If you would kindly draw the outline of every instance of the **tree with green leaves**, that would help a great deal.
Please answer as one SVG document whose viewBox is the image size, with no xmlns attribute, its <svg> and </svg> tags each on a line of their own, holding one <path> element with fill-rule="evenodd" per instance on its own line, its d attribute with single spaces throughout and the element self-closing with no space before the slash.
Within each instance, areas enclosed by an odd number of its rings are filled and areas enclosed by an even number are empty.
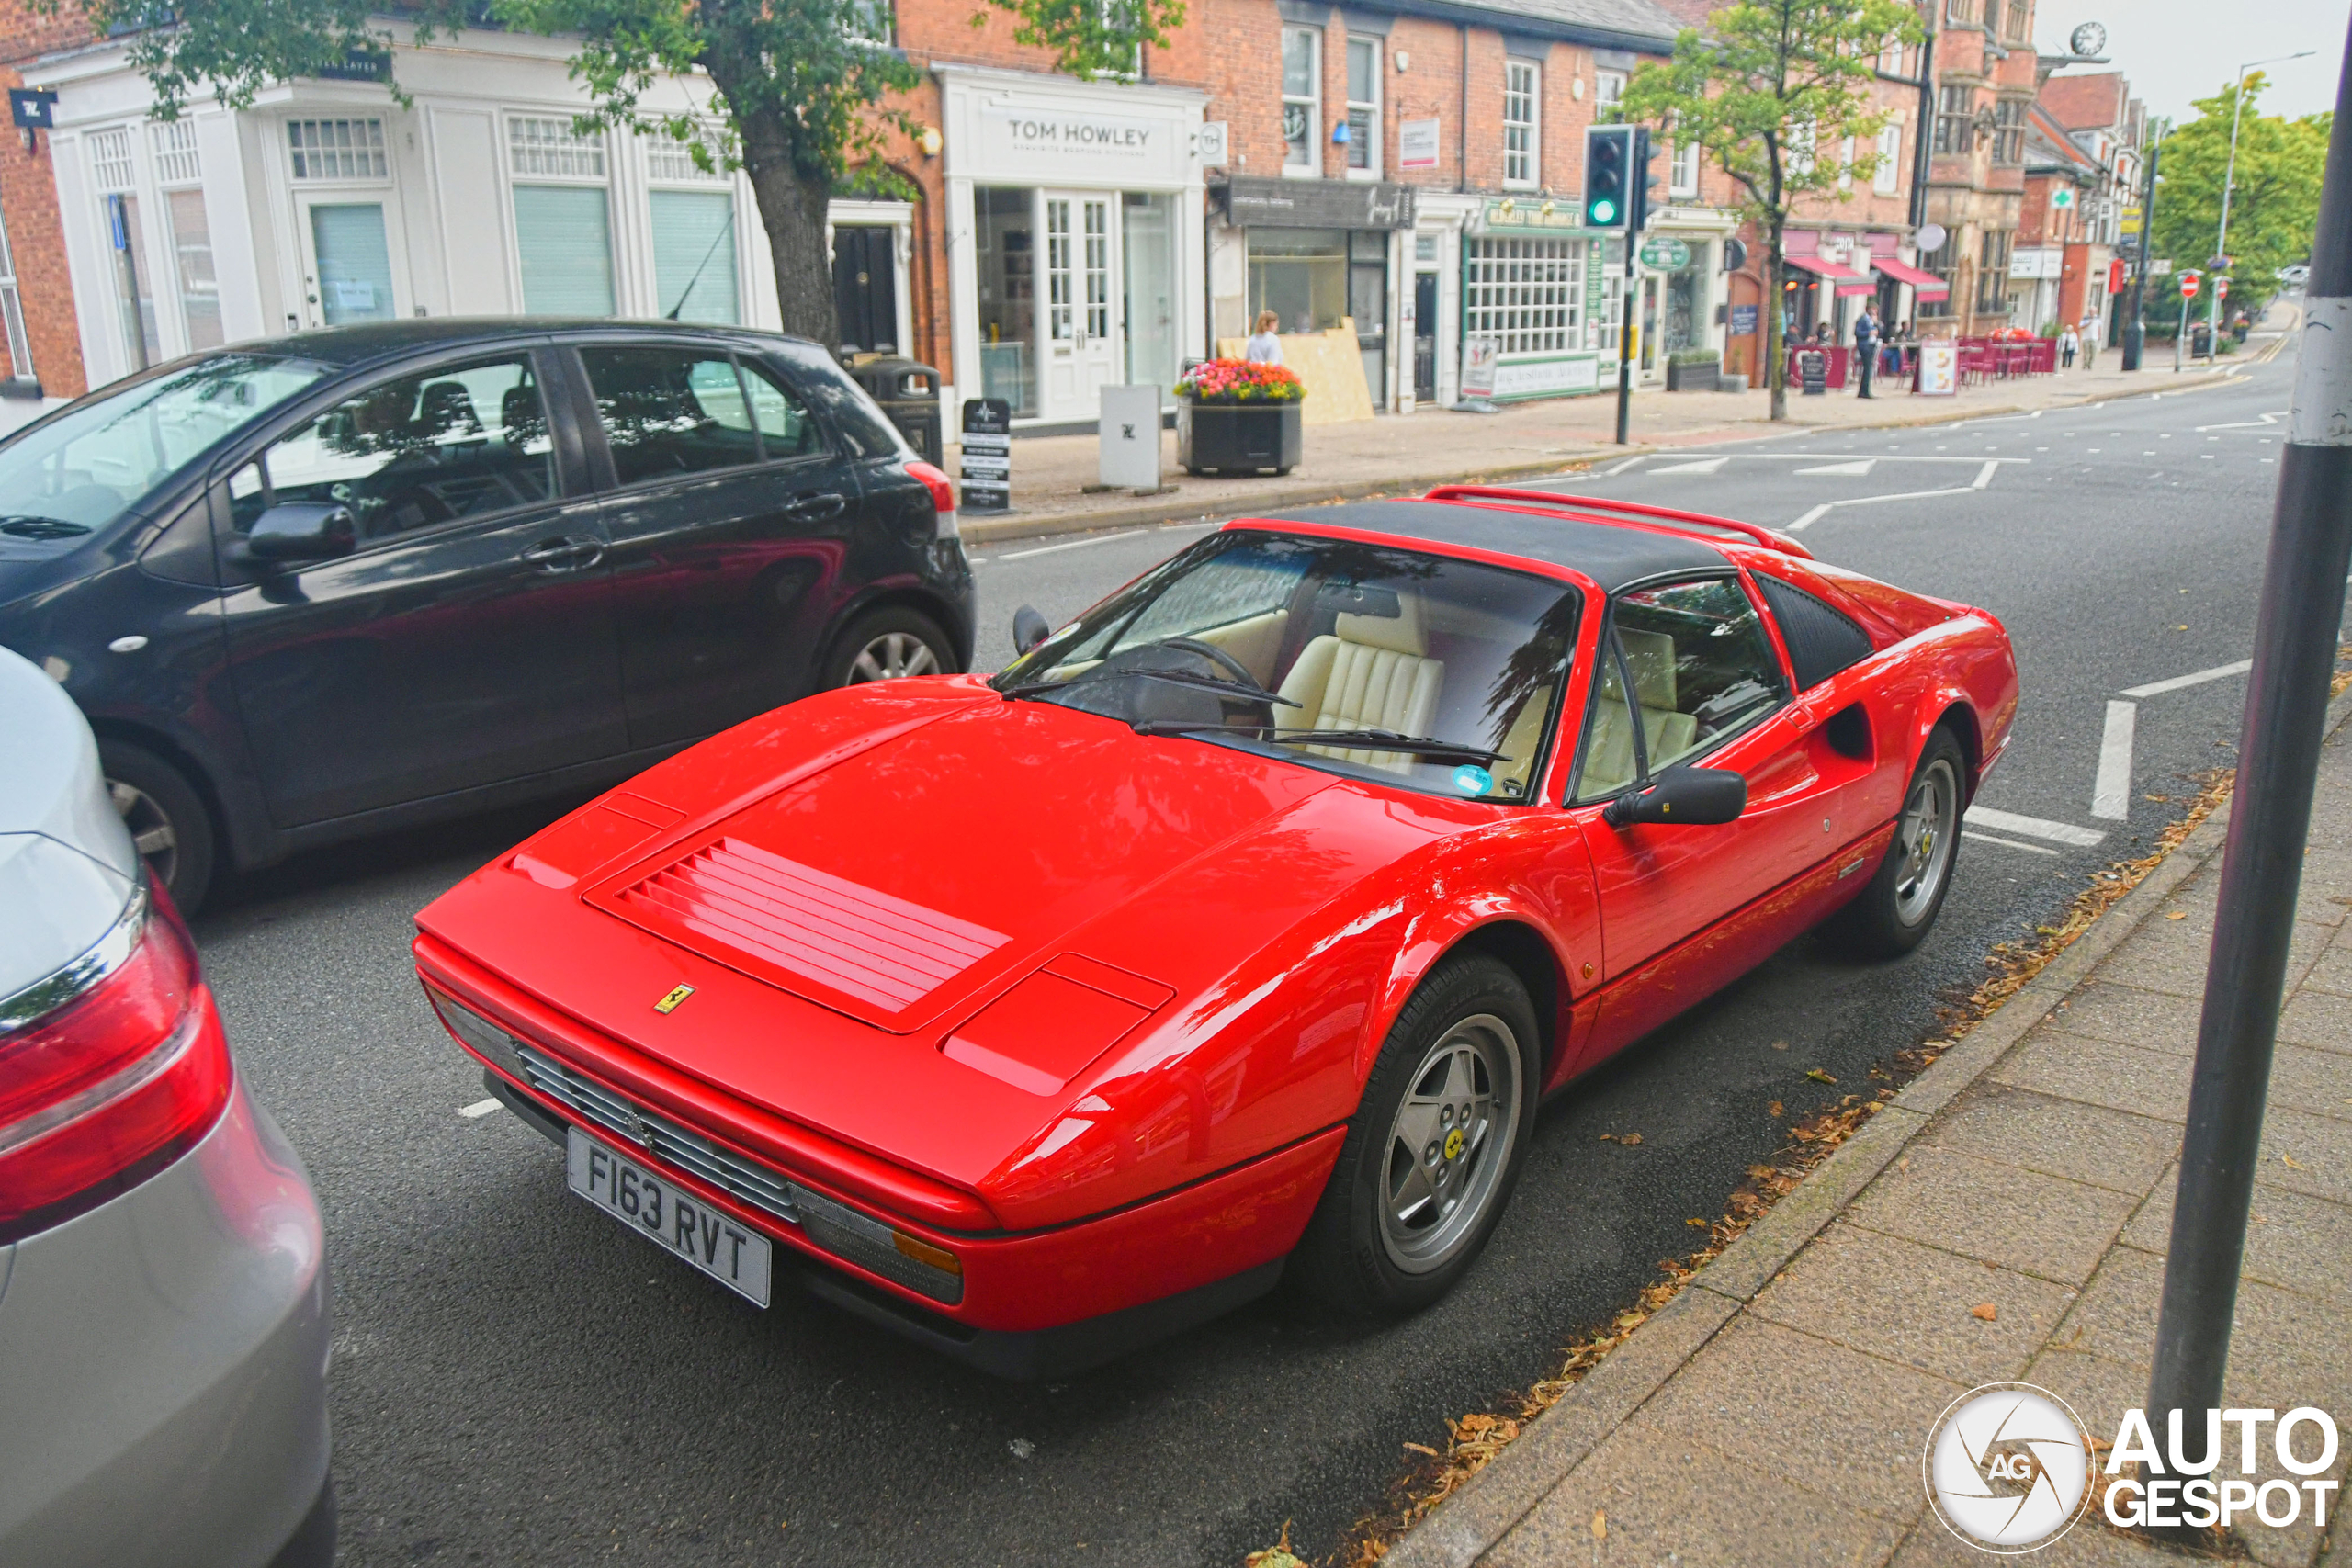
<svg viewBox="0 0 2352 1568">
<path fill-rule="evenodd" d="M 2263 72 L 2245 77 L 2244 111 L 2238 125 L 2234 176 L 2228 175 L 2232 119 L 2240 108 L 2234 86 L 2194 104 L 2199 117 L 2175 128 L 2163 140 L 2152 242 L 2154 255 L 2172 259 L 2176 270 L 2206 267 L 2219 240 L 2223 179 L 2233 180 L 2226 250 L 2233 259 L 2231 306 L 2257 306 L 2276 292 L 2278 269 L 2307 259 L 2312 242 L 2332 121 L 2328 112 L 2294 118 L 2259 114 L 2255 104 L 2267 85 Z M 2177 297 L 2149 309 L 2150 319 L 2170 327 L 2179 317 Z M 2190 313 L 2202 318 L 2209 296 L 2200 294 Z"/>
<path fill-rule="evenodd" d="M 1684 28 L 1668 61 L 1647 62 L 1635 73 L 1618 107 L 1622 118 L 1652 125 L 1678 141 L 1693 141 L 1733 179 L 1741 195 L 1735 208 L 1764 238 L 1768 299 L 1766 349 L 1772 420 L 1787 417 L 1783 342 L 1783 231 L 1798 202 L 1808 197 L 1842 197 L 1876 174 L 1876 138 L 1889 113 L 1871 100 L 1876 61 L 1888 45 L 1919 43 L 1925 33 L 1915 7 L 1899 0 L 1740 0 L 1711 14 L 1706 29 Z M 1849 160 L 1835 152 L 1849 136 L 1859 152 Z"/>
<path fill-rule="evenodd" d="M 837 189 L 903 183 L 883 162 L 890 134 L 916 129 L 891 98 L 919 85 L 921 71 L 886 40 L 888 7 L 877 0 L 429 0 L 398 6 L 396 24 L 365 0 L 32 0 L 42 10 L 78 7 L 100 36 L 130 34 L 130 60 L 154 88 L 156 118 L 173 119 L 194 95 L 209 91 L 232 108 L 246 108 L 268 85 L 343 70 L 355 56 L 380 59 L 394 99 L 407 102 L 390 63 L 402 32 L 420 46 L 470 23 L 573 39 L 571 73 L 590 98 L 574 125 L 582 133 L 610 128 L 680 141 L 704 168 L 741 168 L 749 177 L 774 261 L 783 327 L 831 345 L 839 341 L 825 231 L 827 206 Z M 1161 45 L 1184 18 L 1184 0 L 979 0 L 972 24 L 984 25 L 991 7 L 1013 17 L 1017 42 L 1051 51 L 1057 70 L 1085 75 L 1127 72 L 1145 45 Z M 708 114 L 648 105 L 667 81 L 700 71 L 712 89 Z"/>
</svg>

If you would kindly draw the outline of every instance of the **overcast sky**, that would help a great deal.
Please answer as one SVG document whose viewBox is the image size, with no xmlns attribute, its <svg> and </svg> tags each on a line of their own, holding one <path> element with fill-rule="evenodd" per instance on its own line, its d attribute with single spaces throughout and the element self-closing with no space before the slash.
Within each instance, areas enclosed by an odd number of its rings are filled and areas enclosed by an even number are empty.
<svg viewBox="0 0 2352 1568">
<path fill-rule="evenodd" d="M 2317 51 L 2312 57 L 2264 67 L 2271 84 L 2259 101 L 2265 112 L 2298 115 L 2332 109 L 2352 9 L 2352 0 L 2241 0 L 2237 5 L 2217 6 L 2211 0 L 2038 0 L 2036 44 L 2043 53 L 2064 52 L 2071 30 L 2085 21 L 2099 21 L 2108 32 L 2107 56 L 2130 77 L 2133 94 L 2145 101 L 2151 113 L 2184 121 L 2194 116 L 2191 100 L 2215 94 L 2229 83 L 2238 62 L 2309 49 Z M 2217 40 L 2216 18 L 2229 19 Z"/>
</svg>

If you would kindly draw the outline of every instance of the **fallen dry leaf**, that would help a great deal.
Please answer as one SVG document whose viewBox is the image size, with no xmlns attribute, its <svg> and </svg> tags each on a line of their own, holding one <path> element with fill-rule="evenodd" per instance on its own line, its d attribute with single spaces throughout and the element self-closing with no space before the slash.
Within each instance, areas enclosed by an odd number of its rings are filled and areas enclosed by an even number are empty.
<svg viewBox="0 0 2352 1568">
<path fill-rule="evenodd" d="M 1704 1228 L 1711 1223 L 1702 1218 L 1694 1217 L 1687 1219 L 1684 1223 L 1688 1225 Z"/>
<path fill-rule="evenodd" d="M 1625 1145 L 1639 1145 L 1643 1141 L 1643 1135 L 1638 1133 L 1624 1134 L 1619 1141 Z"/>
<path fill-rule="evenodd" d="M 1784 1113 L 1783 1103 L 1780 1100 L 1776 1100 L 1770 1102 L 1768 1108 L 1768 1114 L 1774 1118 L 1781 1117 Z M 2352 1100 L 2346 1102 L 2352 1103 Z"/>
<path fill-rule="evenodd" d="M 1807 1070 L 1804 1076 L 1811 1080 L 1834 1085 L 1838 1081 L 1836 1077 L 1821 1068 L 1815 1067 Z"/>
<path fill-rule="evenodd" d="M 2143 799 L 2151 802 L 2161 803 L 2169 803 L 2173 798 L 2170 795 L 2155 794 L 2148 794 L 2143 795 Z"/>
<path fill-rule="evenodd" d="M 1277 1546 L 1250 1554 L 1245 1560 L 1245 1568 L 1306 1568 L 1306 1564 L 1292 1552 L 1288 1540 L 1289 1521 L 1285 1520 Z"/>
<path fill-rule="evenodd" d="M 1606 1516 L 1604 1511 L 1597 1509 L 1593 1517 L 1591 1527 L 1592 1533 L 1596 1541 L 1605 1541 L 1607 1534 Z"/>
<path fill-rule="evenodd" d="M 2169 920 L 2181 920 L 2187 919 L 2187 912 L 2176 910 L 2165 913 L 2165 919 Z"/>
<path fill-rule="evenodd" d="M 1776 1040 L 1770 1043 L 1771 1048 L 1777 1051 L 1787 1051 L 1790 1047 L 1786 1041 Z"/>
<path fill-rule="evenodd" d="M 1971 1309 L 1971 1316 L 1989 1323 L 1997 1319 L 1997 1309 L 1995 1303 L 1989 1301 L 1981 1303 Z"/>
<path fill-rule="evenodd" d="M 2281 1162 L 2290 1168 L 2300 1170 L 2307 1168 L 2290 1156 L 2282 1152 L 2280 1156 Z"/>
</svg>

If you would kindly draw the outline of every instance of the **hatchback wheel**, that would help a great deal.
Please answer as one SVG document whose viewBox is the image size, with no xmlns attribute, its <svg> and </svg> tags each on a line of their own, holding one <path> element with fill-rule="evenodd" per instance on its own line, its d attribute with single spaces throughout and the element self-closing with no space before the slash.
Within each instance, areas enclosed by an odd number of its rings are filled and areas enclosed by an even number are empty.
<svg viewBox="0 0 2352 1568">
<path fill-rule="evenodd" d="M 207 897 L 214 870 L 215 839 L 211 819 L 199 796 L 178 770 L 151 751 L 125 742 L 101 740 L 100 759 L 109 795 L 150 874 L 184 914 L 195 912 Z"/>
<path fill-rule="evenodd" d="M 1449 959 L 1431 973 L 1400 1013 L 1377 1060 L 1321 1201 L 1291 1263 L 1292 1276 L 1301 1286 L 1355 1316 L 1392 1315 L 1419 1309 L 1446 1294 L 1481 1252 L 1510 1196 L 1532 1131 L 1539 1071 L 1537 1024 L 1525 988 L 1510 967 L 1487 956 Z"/>
<path fill-rule="evenodd" d="M 928 617 L 909 609 L 884 609 L 858 618 L 840 637 L 824 685 L 830 688 L 885 680 L 949 673 L 956 667 L 947 635 Z"/>
</svg>

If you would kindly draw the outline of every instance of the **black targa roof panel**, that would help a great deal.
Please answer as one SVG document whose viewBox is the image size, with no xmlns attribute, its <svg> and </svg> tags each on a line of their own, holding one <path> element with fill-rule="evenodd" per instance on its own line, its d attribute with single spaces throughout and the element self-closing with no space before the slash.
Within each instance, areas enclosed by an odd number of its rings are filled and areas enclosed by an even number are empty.
<svg viewBox="0 0 2352 1568">
<path fill-rule="evenodd" d="M 1724 570 L 1729 558 L 1702 540 L 1636 527 L 1615 526 L 1542 511 L 1521 511 L 1447 502 L 1383 501 L 1264 514 L 1264 521 L 1334 525 L 1524 558 L 1578 570 L 1609 592 L 1643 579 L 1676 571 Z"/>
</svg>

